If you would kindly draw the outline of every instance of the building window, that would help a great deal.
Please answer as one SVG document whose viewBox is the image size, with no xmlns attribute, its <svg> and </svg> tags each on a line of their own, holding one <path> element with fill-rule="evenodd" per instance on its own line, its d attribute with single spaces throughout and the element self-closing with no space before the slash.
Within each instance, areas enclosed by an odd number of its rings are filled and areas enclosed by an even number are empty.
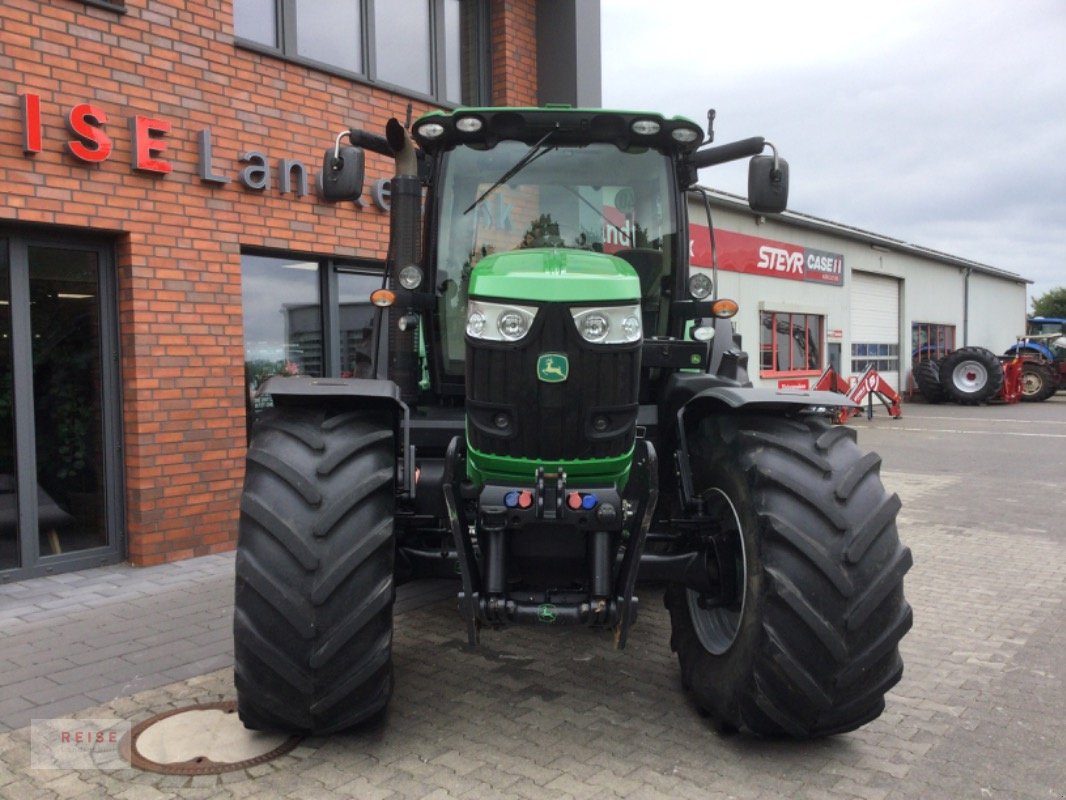
<svg viewBox="0 0 1066 800">
<path fill-rule="evenodd" d="M 819 373 L 823 368 L 823 350 L 824 316 L 815 314 L 764 311 L 760 313 L 760 373 Z"/>
<path fill-rule="evenodd" d="M 955 326 L 931 323 L 914 322 L 912 326 L 912 360 L 916 362 L 924 360 L 935 360 L 941 358 L 955 349 Z"/>
<path fill-rule="evenodd" d="M 478 105 L 487 97 L 487 58 L 482 56 L 488 36 L 487 2 L 480 0 L 288 0 L 234 0 L 234 32 L 240 44 L 258 49 L 266 48 L 286 58 L 450 104 Z"/>
<path fill-rule="evenodd" d="M 371 363 L 373 322 L 376 310 L 369 302 L 369 294 L 382 285 L 382 265 L 372 262 L 363 264 L 339 262 L 329 259 L 310 259 L 300 256 L 245 253 L 241 255 L 246 387 L 250 425 L 257 412 L 271 405 L 270 397 L 262 392 L 264 381 L 275 375 L 323 377 L 368 377 Z"/>
<path fill-rule="evenodd" d="M 852 373 L 861 374 L 871 367 L 880 373 L 895 372 L 899 370 L 899 348 L 898 344 L 873 343 L 853 343 L 851 354 Z"/>
</svg>

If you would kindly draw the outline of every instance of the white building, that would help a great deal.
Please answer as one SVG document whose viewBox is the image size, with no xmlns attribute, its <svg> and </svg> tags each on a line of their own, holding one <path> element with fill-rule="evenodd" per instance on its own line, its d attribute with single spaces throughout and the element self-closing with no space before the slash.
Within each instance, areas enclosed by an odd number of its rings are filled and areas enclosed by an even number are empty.
<svg viewBox="0 0 1066 800">
<path fill-rule="evenodd" d="M 902 393 L 910 387 L 911 360 L 924 353 L 938 355 L 969 344 L 1001 353 L 1025 330 L 1027 280 L 1017 274 L 793 211 L 765 217 L 752 212 L 743 198 L 708 189 L 717 244 L 720 296 L 735 299 L 740 306 L 735 322 L 749 356 L 749 374 L 756 387 L 811 387 L 831 363 L 844 378 L 860 376 L 870 365 Z M 701 195 L 692 192 L 689 203 L 690 251 L 692 266 L 710 268 L 712 262 L 705 207 Z"/>
</svg>

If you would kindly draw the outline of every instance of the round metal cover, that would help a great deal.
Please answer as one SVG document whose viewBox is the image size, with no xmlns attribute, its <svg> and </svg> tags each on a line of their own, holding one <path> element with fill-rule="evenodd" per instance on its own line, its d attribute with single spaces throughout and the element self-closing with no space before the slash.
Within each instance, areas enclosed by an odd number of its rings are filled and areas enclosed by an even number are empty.
<svg viewBox="0 0 1066 800">
<path fill-rule="evenodd" d="M 243 769 L 268 762 L 293 750 L 301 739 L 283 734 L 247 730 L 239 720 L 235 700 L 218 703 L 195 705 L 158 714 L 136 725 L 121 743 L 122 751 L 133 767 L 158 773 L 182 775 L 210 775 Z"/>
</svg>

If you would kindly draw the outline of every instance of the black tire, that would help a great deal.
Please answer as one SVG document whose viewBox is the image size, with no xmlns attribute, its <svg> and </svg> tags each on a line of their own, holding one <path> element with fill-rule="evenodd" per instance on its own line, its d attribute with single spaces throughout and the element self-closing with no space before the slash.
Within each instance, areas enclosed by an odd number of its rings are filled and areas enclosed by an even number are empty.
<svg viewBox="0 0 1066 800">
<path fill-rule="evenodd" d="M 943 402 L 948 398 L 940 382 L 939 362 L 932 360 L 924 360 L 917 363 L 913 369 L 913 375 L 920 393 L 926 401 L 932 404 L 938 404 Z"/>
<path fill-rule="evenodd" d="M 1021 400 L 1031 402 L 1042 402 L 1056 393 L 1057 389 L 1056 375 L 1048 364 L 1032 361 L 1027 361 L 1022 364 L 1021 375 L 1022 392 Z"/>
<path fill-rule="evenodd" d="M 977 347 L 964 347 L 951 353 L 940 362 L 940 383 L 948 398 L 958 403 L 966 405 L 975 405 L 996 398 L 1003 387 L 1004 375 L 1002 365 L 995 354 L 985 348 Z"/>
<path fill-rule="evenodd" d="M 850 731 L 876 718 L 884 708 L 884 694 L 900 680 L 903 667 L 897 644 L 912 624 L 912 612 L 903 595 L 903 576 L 912 564 L 911 552 L 900 544 L 895 521 L 901 502 L 884 490 L 879 477 L 880 457 L 860 454 L 852 429 L 830 426 L 822 420 L 724 416 L 702 420 L 692 445 L 693 468 L 709 512 L 735 533 L 737 585 L 742 588 L 731 609 L 700 606 L 699 593 L 678 585 L 669 586 L 665 597 L 672 623 L 672 646 L 678 655 L 684 683 L 700 710 L 714 718 L 721 730 L 743 729 L 759 735 L 812 738 Z"/>
<path fill-rule="evenodd" d="M 392 613 L 394 598 L 394 437 L 390 417 L 381 411 L 359 411 L 330 416 L 318 409 L 278 408 L 268 410 L 256 425 L 249 449 L 238 533 L 234 627 L 235 645 L 235 680 L 240 718 L 247 728 L 318 736 L 348 728 L 384 712 L 392 691 Z"/>
</svg>

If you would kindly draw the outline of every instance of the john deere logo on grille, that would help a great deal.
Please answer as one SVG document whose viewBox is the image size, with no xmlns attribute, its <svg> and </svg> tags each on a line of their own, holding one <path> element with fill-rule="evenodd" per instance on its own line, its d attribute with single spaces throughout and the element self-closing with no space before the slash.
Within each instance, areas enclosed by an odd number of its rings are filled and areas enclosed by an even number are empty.
<svg viewBox="0 0 1066 800">
<path fill-rule="evenodd" d="M 566 381 L 569 373 L 569 363 L 566 355 L 558 353 L 545 353 L 540 356 L 537 363 L 537 375 L 539 380 L 543 382 L 554 383 Z"/>
</svg>

